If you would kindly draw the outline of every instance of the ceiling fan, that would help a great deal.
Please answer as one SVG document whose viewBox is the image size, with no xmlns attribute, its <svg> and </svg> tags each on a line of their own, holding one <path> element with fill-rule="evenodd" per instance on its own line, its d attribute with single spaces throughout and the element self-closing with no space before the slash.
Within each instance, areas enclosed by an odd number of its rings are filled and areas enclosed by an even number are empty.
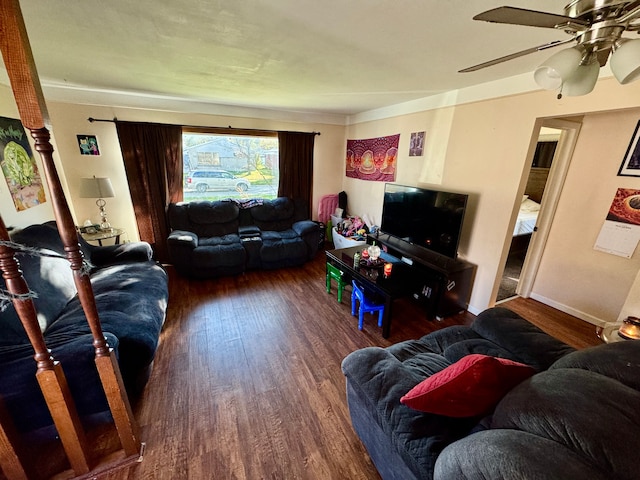
<svg viewBox="0 0 640 480">
<path fill-rule="evenodd" d="M 611 71 L 622 85 L 640 78 L 640 39 L 631 40 L 622 36 L 626 32 L 638 32 L 640 28 L 640 0 L 574 0 L 565 6 L 563 15 L 506 6 L 493 9 L 476 15 L 473 19 L 487 22 L 557 29 L 569 34 L 571 38 L 564 40 L 558 40 L 501 57 L 460 70 L 461 73 L 471 72 L 539 51 L 570 43 L 576 43 L 573 47 L 557 53 L 538 68 L 534 74 L 535 81 L 543 88 L 552 89 L 560 88 L 567 95 L 583 95 L 591 91 L 597 80 L 599 68 L 605 65 L 611 56 Z"/>
</svg>

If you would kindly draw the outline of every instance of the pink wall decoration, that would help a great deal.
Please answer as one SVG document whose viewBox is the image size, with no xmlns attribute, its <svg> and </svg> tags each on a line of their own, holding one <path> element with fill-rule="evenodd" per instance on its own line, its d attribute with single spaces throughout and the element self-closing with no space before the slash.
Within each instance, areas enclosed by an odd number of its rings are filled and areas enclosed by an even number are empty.
<svg viewBox="0 0 640 480">
<path fill-rule="evenodd" d="M 391 182 L 395 181 L 396 174 L 398 147 L 400 134 L 370 139 L 354 140 L 347 140 L 346 163 L 346 176 L 363 180 L 374 181 Z"/>
</svg>

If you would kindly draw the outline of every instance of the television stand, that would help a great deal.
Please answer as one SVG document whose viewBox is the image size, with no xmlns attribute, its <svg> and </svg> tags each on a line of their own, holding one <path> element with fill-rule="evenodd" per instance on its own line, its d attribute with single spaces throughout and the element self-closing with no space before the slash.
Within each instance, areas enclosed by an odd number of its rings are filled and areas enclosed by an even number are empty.
<svg viewBox="0 0 640 480">
<path fill-rule="evenodd" d="M 405 263 L 411 266 L 413 277 L 411 282 L 412 296 L 423 304 L 428 318 L 439 320 L 465 311 L 468 307 L 470 297 L 476 270 L 476 266 L 469 262 L 448 257 L 382 232 L 376 235 L 368 235 L 367 244 L 375 244 L 386 249 L 389 254 L 401 259 Z"/>
</svg>

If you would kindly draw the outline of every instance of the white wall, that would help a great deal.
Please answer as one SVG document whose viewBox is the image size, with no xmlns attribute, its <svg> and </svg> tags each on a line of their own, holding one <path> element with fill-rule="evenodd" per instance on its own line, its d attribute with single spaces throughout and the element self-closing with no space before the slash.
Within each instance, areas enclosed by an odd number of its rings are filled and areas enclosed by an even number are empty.
<svg viewBox="0 0 640 480">
<path fill-rule="evenodd" d="M 317 217 L 317 204 L 322 195 L 342 191 L 342 178 L 336 172 L 335 166 L 341 164 L 343 155 L 344 127 L 340 126 L 314 123 L 296 123 L 253 118 L 243 118 L 213 115 L 186 114 L 127 108 L 79 105 L 55 102 L 47 102 L 56 141 L 55 147 L 58 160 L 58 172 L 63 180 L 63 186 L 76 222 L 81 225 L 88 218 L 97 221 L 99 217 L 95 200 L 77 197 L 80 178 L 86 176 L 108 176 L 112 180 L 116 196 L 107 200 L 108 219 L 112 225 L 124 228 L 127 233 L 125 239 L 134 241 L 139 239 L 132 205 L 115 126 L 112 122 L 87 122 L 89 117 L 107 119 L 117 118 L 123 120 L 202 126 L 232 126 L 236 128 L 248 128 L 301 131 L 318 131 L 322 134 L 315 137 L 313 198 L 312 205 L 314 218 Z M 2 217 L 17 226 L 23 227 L 33 223 L 53 219 L 53 213 L 48 209 L 38 215 L 11 215 L 3 196 L 2 201 Z M 76 135 L 88 135 L 97 135 L 101 156 L 80 156 Z M 9 90 L 0 91 L 0 102 L 6 101 L 11 94 Z M 0 188 L 0 197 L 4 193 Z"/>
<path fill-rule="evenodd" d="M 347 128 L 347 139 L 367 138 L 402 133 L 396 183 L 424 186 L 419 173 L 441 161 L 437 156 L 407 157 L 407 143 L 410 132 L 427 130 L 427 144 L 434 152 L 445 152 L 441 189 L 471 193 L 460 249 L 460 255 L 479 266 L 471 299 L 470 310 L 476 313 L 493 304 L 493 292 L 506 255 L 518 199 L 524 188 L 526 160 L 535 132 L 538 118 L 557 118 L 585 114 L 585 127 L 580 133 L 578 149 L 572 161 L 571 171 L 560 200 L 560 220 L 563 214 L 579 217 L 579 223 L 554 222 L 552 230 L 553 241 L 550 245 L 534 290 L 557 307 L 575 313 L 582 313 L 584 318 L 595 323 L 615 320 L 625 303 L 640 263 L 640 251 L 620 269 L 618 259 L 592 251 L 594 232 L 599 230 L 613 195 L 615 185 L 640 188 L 640 178 L 624 179 L 616 175 L 640 112 L 628 110 L 640 106 L 640 82 L 622 87 L 610 78 L 599 82 L 594 92 L 584 97 L 565 97 L 558 101 L 554 92 L 539 91 L 455 106 L 453 114 L 440 115 L 439 109 L 353 124 Z M 344 189 L 348 193 L 351 213 L 373 213 L 379 221 L 382 204 L 383 184 L 344 177 Z M 436 135 L 433 125 L 440 117 L 451 118 L 448 134 Z M 579 252 L 572 251 L 570 260 L 560 261 L 572 242 L 583 246 Z M 563 238 L 563 247 L 554 242 Z M 590 192 L 603 192 L 593 198 Z M 583 276 L 574 275 L 577 267 Z M 582 198 L 580 205 L 576 205 L 576 198 Z M 612 112 L 604 117 L 599 112 Z"/>
<path fill-rule="evenodd" d="M 622 111 L 586 115 L 583 120 L 582 127 L 564 187 L 561 202 L 558 206 L 532 294 L 547 303 L 571 306 L 578 310 L 575 314 L 582 317 L 586 315 L 605 321 L 616 321 L 630 289 L 640 268 L 640 251 L 629 259 L 593 250 L 593 246 L 607 215 L 609 207 L 618 188 L 640 189 L 640 177 L 617 177 L 617 172 L 640 117 L 640 108 Z"/>
</svg>

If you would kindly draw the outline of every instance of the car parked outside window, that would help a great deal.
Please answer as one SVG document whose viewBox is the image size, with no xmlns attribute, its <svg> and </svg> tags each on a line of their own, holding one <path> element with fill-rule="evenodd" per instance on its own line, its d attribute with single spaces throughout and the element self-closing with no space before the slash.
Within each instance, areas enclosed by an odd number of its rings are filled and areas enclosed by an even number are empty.
<svg viewBox="0 0 640 480">
<path fill-rule="evenodd" d="M 250 182 L 245 179 L 234 176 L 232 173 L 220 170 L 195 170 L 187 176 L 185 183 L 185 189 L 189 191 L 195 191 L 202 193 L 212 190 L 219 191 L 233 191 L 244 192 L 248 190 L 251 186 Z"/>
</svg>

